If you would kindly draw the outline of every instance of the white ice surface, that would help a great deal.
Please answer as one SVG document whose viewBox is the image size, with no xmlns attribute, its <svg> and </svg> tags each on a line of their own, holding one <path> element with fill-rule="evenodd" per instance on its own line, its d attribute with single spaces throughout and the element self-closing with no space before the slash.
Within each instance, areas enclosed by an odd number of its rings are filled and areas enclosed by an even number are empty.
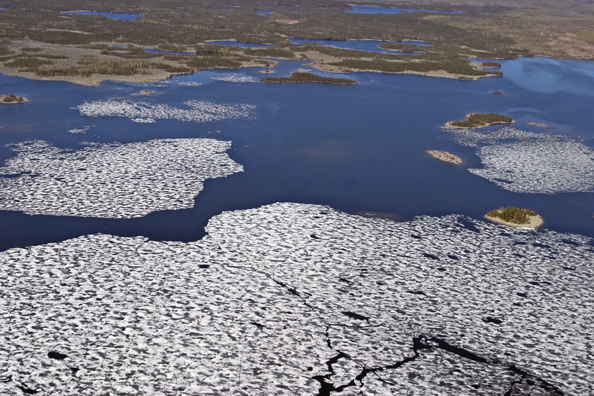
<svg viewBox="0 0 594 396">
<path fill-rule="evenodd" d="M 513 127 L 504 127 L 494 131 L 466 130 L 452 130 L 456 141 L 464 145 L 478 148 L 477 154 L 481 159 L 484 169 L 468 169 L 474 174 L 485 178 L 503 188 L 518 193 L 551 194 L 567 192 L 594 192 L 594 149 L 587 146 L 579 139 L 574 137 L 528 132 Z"/>
<path fill-rule="evenodd" d="M 4 167 L 0 168 L 0 176 L 6 175 L 11 177 L 0 177 L 0 210 L 22 211 L 28 214 L 114 218 L 126 218 L 141 217 L 155 211 L 184 209 L 193 207 L 195 198 L 203 188 L 203 180 L 222 177 L 243 171 L 243 167 L 232 160 L 226 153 L 232 143 L 210 139 L 162 139 L 138 143 L 89 144 L 83 149 L 74 151 L 57 148 L 44 141 L 34 141 L 16 144 L 12 149 L 19 154 L 7 160 Z"/>
<path fill-rule="evenodd" d="M 594 250 L 591 239 L 578 235 L 514 229 L 452 215 L 439 218 L 427 217 L 400 223 L 348 215 L 323 206 L 281 203 L 254 209 L 222 213 L 209 221 L 207 237 L 193 243 L 155 242 L 142 237 L 130 238 L 94 234 L 62 242 L 0 252 L 0 394 L 19 394 L 18 385 L 38 390 L 38 394 L 117 395 L 317 395 L 321 386 L 314 376 L 326 376 L 326 382 L 337 388 L 347 384 L 341 395 L 503 395 L 515 380 L 514 396 L 521 387 L 530 395 L 554 395 L 540 387 L 543 380 L 572 396 L 594 393 L 592 330 L 594 319 Z M 479 362 L 436 347 L 434 337 L 475 354 L 486 361 Z M 433 349 L 418 350 L 419 357 L 413 360 L 413 337 L 422 337 Z M 69 356 L 62 361 L 47 358 L 51 350 Z M 345 354 L 332 365 L 333 376 L 325 363 L 340 353 Z M 511 364 L 531 375 L 526 379 L 510 370 Z M 376 368 L 376 372 L 359 377 L 364 368 Z M 485 321 L 489 318 L 500 320 L 500 324 Z"/>
<path fill-rule="evenodd" d="M 211 77 L 212 80 L 231 82 L 243 83 L 248 82 L 258 82 L 259 80 L 251 76 L 245 74 L 237 73 L 222 73 Z"/>
<path fill-rule="evenodd" d="M 81 115 L 93 117 L 107 116 L 118 117 L 126 117 L 132 120 L 143 119 L 150 119 L 154 120 L 163 119 L 172 119 L 187 122 L 211 122 L 220 121 L 228 119 L 253 119 L 255 106 L 251 105 L 236 105 L 220 104 L 204 101 L 189 101 L 182 103 L 189 108 L 180 108 L 163 104 L 152 104 L 148 102 L 136 102 L 128 100 L 98 100 L 100 101 L 86 102 L 77 107 Z"/>
</svg>

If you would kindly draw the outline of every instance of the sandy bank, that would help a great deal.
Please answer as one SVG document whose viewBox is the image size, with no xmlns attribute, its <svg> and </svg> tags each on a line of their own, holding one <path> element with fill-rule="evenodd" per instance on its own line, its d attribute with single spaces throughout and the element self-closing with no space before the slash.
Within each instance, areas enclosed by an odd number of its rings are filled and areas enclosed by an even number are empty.
<svg viewBox="0 0 594 396">
<path fill-rule="evenodd" d="M 459 157 L 458 156 L 445 151 L 433 150 L 428 150 L 427 153 L 428 154 L 434 158 L 438 159 L 439 160 L 457 165 L 461 165 L 464 161 Z"/>
</svg>

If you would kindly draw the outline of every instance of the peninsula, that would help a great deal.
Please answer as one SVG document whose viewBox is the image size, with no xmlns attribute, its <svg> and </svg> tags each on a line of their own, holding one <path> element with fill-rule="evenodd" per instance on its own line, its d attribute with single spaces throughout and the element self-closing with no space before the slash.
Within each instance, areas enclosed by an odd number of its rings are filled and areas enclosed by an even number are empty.
<svg viewBox="0 0 594 396">
<path fill-rule="evenodd" d="M 494 210 L 491 211 L 485 215 L 486 219 L 496 223 L 512 227 L 531 228 L 537 228 L 543 225 L 544 221 L 542 217 L 533 211 L 529 209 L 514 207 L 507 207 Z"/>
<path fill-rule="evenodd" d="M 261 82 L 268 83 L 321 83 L 325 84 L 346 85 L 350 85 L 357 84 L 357 81 L 351 79 L 339 78 L 323 77 L 312 73 L 302 72 L 294 72 L 290 74 L 290 77 L 268 77 L 261 80 Z"/>
<path fill-rule="evenodd" d="M 495 124 L 507 124 L 515 122 L 512 118 L 502 115 L 494 113 L 473 113 L 466 116 L 466 120 L 462 121 L 450 121 L 445 124 L 444 128 L 449 129 L 476 128 L 483 128 Z"/>
</svg>

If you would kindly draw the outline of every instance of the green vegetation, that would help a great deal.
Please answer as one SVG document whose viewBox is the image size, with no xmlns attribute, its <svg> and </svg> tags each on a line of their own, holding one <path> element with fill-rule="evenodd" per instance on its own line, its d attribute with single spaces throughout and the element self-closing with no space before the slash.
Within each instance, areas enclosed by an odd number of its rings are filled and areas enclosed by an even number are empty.
<svg viewBox="0 0 594 396">
<path fill-rule="evenodd" d="M 12 93 L 6 95 L 2 98 L 2 102 L 7 103 L 22 103 L 26 100 L 23 97 L 15 95 Z"/>
<path fill-rule="evenodd" d="M 118 62 L 110 61 L 103 61 L 91 56 L 84 56 L 78 62 L 76 67 L 66 68 L 41 69 L 35 71 L 36 75 L 43 77 L 63 76 L 78 77 L 89 77 L 93 74 L 127 76 L 139 74 L 149 74 L 150 69 L 158 69 L 173 73 L 190 73 L 194 70 L 188 68 L 175 66 L 167 64 L 152 62 L 134 60 Z"/>
<path fill-rule="evenodd" d="M 277 58 L 288 59 L 295 59 L 296 57 L 295 53 L 288 49 L 277 48 L 271 47 L 273 48 L 264 48 L 248 49 L 244 50 L 244 53 L 249 56 L 263 57 L 268 58 L 272 58 L 279 59 Z"/>
<path fill-rule="evenodd" d="M 497 218 L 507 222 L 521 225 L 524 224 L 528 224 L 530 220 L 528 216 L 535 216 L 538 214 L 533 211 L 529 209 L 525 209 L 516 207 L 508 207 L 506 208 L 502 208 L 495 210 L 490 211 L 487 215 L 488 217 Z"/>
<path fill-rule="evenodd" d="M 449 126 L 461 128 L 478 128 L 493 124 L 506 123 L 512 123 L 514 120 L 510 117 L 494 113 L 475 113 L 468 115 L 465 121 L 453 121 L 448 123 Z"/>
<path fill-rule="evenodd" d="M 262 82 L 269 83 L 317 83 L 330 84 L 347 85 L 356 84 L 358 83 L 354 80 L 342 78 L 336 78 L 322 77 L 311 73 L 297 72 L 295 73 L 291 73 L 290 77 L 268 77 L 261 80 Z"/>
<path fill-rule="evenodd" d="M 577 38 L 581 40 L 594 43 L 594 31 L 593 31 L 584 30 L 577 33 Z"/>
<path fill-rule="evenodd" d="M 431 48 L 414 45 L 401 43 L 384 43 L 379 45 L 379 48 L 386 50 L 397 51 L 412 53 L 424 53 L 431 50 L 429 49 Z"/>
<path fill-rule="evenodd" d="M 24 47 L 20 49 L 22 50 L 20 51 L 25 52 L 39 52 L 43 51 L 43 48 L 37 47 Z"/>
<path fill-rule="evenodd" d="M 423 61 L 410 62 L 402 61 L 397 61 L 391 62 L 383 59 L 373 60 L 345 59 L 341 61 L 329 63 L 329 65 L 336 66 L 345 69 L 369 70 L 387 73 L 403 73 L 407 72 L 426 73 L 444 71 L 453 74 L 457 74 L 467 76 L 475 76 L 479 77 L 486 76 L 502 76 L 501 72 L 485 72 L 472 66 L 472 64 L 466 60 L 460 59 L 444 59 L 440 61 L 428 59 Z"/>
<path fill-rule="evenodd" d="M 13 68 L 17 68 L 21 71 L 27 72 L 34 71 L 38 69 L 42 66 L 48 65 L 52 65 L 55 63 L 52 61 L 46 60 L 35 57 L 31 57 L 25 56 L 27 57 L 17 57 L 12 59 L 14 60 L 4 63 L 5 66 Z"/>
</svg>

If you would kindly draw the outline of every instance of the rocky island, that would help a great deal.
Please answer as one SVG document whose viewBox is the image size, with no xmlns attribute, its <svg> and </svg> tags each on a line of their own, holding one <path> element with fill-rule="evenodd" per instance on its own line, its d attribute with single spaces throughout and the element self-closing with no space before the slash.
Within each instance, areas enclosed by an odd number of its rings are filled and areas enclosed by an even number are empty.
<svg viewBox="0 0 594 396">
<path fill-rule="evenodd" d="M 530 228 L 538 228 L 544 224 L 543 218 L 532 210 L 528 209 L 513 207 L 507 207 L 493 210 L 486 214 L 484 218 L 496 223 L 513 227 Z"/>
<path fill-rule="evenodd" d="M 435 150 L 428 150 L 427 153 L 428 154 L 434 158 L 438 159 L 439 160 L 457 165 L 461 165 L 464 161 L 459 157 L 458 156 L 445 151 Z"/>
<path fill-rule="evenodd" d="M 0 103 L 7 104 L 19 104 L 28 102 L 28 99 L 24 98 L 25 97 L 15 95 L 11 93 L 11 94 L 4 95 L 0 95 Z"/>
<path fill-rule="evenodd" d="M 444 128 L 450 129 L 471 128 L 483 128 L 491 125 L 498 124 L 505 124 L 514 123 L 515 121 L 510 117 L 494 113 L 471 113 L 466 116 L 466 120 L 462 121 L 450 121 L 445 124 Z"/>
</svg>

